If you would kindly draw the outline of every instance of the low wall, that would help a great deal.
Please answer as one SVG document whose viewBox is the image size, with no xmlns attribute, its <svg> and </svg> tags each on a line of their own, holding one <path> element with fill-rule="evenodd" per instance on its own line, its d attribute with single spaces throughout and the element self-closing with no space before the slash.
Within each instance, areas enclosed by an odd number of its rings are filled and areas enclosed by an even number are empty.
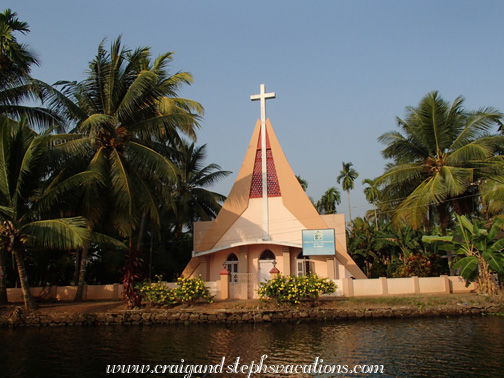
<svg viewBox="0 0 504 378">
<path fill-rule="evenodd" d="M 459 316 L 465 315 L 476 316 L 483 314 L 501 313 L 504 309 L 504 304 L 490 304 L 481 305 L 446 305 L 422 308 L 418 306 L 382 306 L 364 309 L 360 308 L 332 309 L 321 308 L 257 310 L 223 310 L 169 309 L 131 310 L 101 313 L 58 313 L 48 314 L 35 311 L 26 312 L 20 307 L 8 311 L 0 312 L 0 327 L 19 327 L 28 326 L 41 327 L 45 326 L 110 325 L 125 325 L 180 324 L 188 325 L 196 323 L 254 323 L 277 322 L 300 322 L 357 319 L 398 318 L 414 317 Z"/>
<path fill-rule="evenodd" d="M 373 296 L 405 295 L 424 294 L 439 294 L 462 293 L 469 293 L 475 290 L 474 282 L 466 287 L 466 282 L 461 276 L 448 276 L 444 275 L 439 277 L 428 277 L 388 278 L 383 277 L 374 279 L 353 279 L 349 278 L 334 280 L 339 290 L 333 295 L 340 296 L 350 297 Z"/>
<path fill-rule="evenodd" d="M 383 277 L 375 279 L 353 279 L 347 278 L 334 280 L 338 288 L 332 296 L 354 297 L 369 296 L 409 295 L 414 294 L 436 294 L 469 293 L 474 291 L 476 285 L 472 284 L 467 287 L 463 278 L 458 276 L 433 277 L 387 278 Z M 84 285 L 83 300 L 122 300 L 122 285 L 117 283 L 108 285 Z M 30 289 L 33 295 L 43 300 L 69 301 L 74 299 L 77 290 L 77 286 L 51 286 L 49 287 L 34 287 Z M 23 302 L 22 288 L 7 288 L 8 303 Z M 211 293 L 217 298 L 221 298 L 221 281 L 205 282 Z M 166 283 L 169 287 L 176 288 L 176 283 Z"/>
<path fill-rule="evenodd" d="M 109 285 L 84 285 L 83 296 L 83 300 L 118 300 L 122 299 L 122 284 L 111 284 Z M 48 287 L 34 287 L 30 288 L 32 295 L 43 300 L 49 300 L 68 301 L 73 300 L 77 291 L 77 286 L 52 286 Z M 23 296 L 21 288 L 7 288 L 7 294 L 8 302 L 23 302 Z"/>
<path fill-rule="evenodd" d="M 84 285 L 83 296 L 83 300 L 119 300 L 123 299 L 123 291 L 122 284 L 117 284 L 101 285 Z M 51 286 L 49 287 L 34 287 L 30 288 L 32 295 L 42 300 L 70 301 L 74 299 L 77 291 L 77 286 Z M 8 302 L 16 303 L 24 301 L 21 288 L 7 288 L 7 294 Z M 220 295 L 220 281 L 215 282 L 206 282 L 206 285 L 209 289 L 211 294 L 216 296 Z M 177 287 L 176 283 L 166 283 L 169 287 L 173 288 Z"/>
</svg>

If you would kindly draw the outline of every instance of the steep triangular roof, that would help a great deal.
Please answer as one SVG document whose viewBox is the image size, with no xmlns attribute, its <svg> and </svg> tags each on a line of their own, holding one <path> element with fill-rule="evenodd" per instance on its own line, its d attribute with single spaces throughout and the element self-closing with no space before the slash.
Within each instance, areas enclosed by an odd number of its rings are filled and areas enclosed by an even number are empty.
<svg viewBox="0 0 504 378">
<path fill-rule="evenodd" d="M 211 222 L 201 222 L 195 223 L 195 241 L 194 250 L 197 255 L 230 247 L 234 245 L 261 242 L 260 230 L 261 226 L 257 218 L 250 219 L 250 213 L 258 214 L 253 211 L 262 200 L 261 138 L 260 137 L 261 123 L 258 119 L 244 159 L 236 180 L 221 210 L 215 220 Z M 327 216 L 324 222 L 324 216 L 320 216 L 299 183 L 284 154 L 268 118 L 266 121 L 267 151 L 268 201 L 275 202 L 278 212 L 273 212 L 269 219 L 272 238 L 271 242 L 285 245 L 301 247 L 301 229 L 321 229 L 332 228 L 334 220 Z M 366 278 L 362 272 L 353 261 L 346 251 L 346 247 L 336 240 L 336 256 L 356 278 Z M 287 228 L 300 230 L 296 240 L 282 240 L 282 233 Z M 344 218 L 340 218 L 342 222 L 342 233 L 344 233 Z M 281 206 L 276 202 L 281 200 Z"/>
</svg>

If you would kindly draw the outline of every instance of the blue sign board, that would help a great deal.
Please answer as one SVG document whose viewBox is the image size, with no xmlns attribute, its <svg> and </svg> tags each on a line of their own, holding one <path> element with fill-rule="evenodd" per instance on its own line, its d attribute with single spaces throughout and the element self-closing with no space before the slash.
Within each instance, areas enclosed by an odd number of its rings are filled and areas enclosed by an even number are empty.
<svg viewBox="0 0 504 378">
<path fill-rule="evenodd" d="M 319 230 L 302 230 L 302 236 L 303 254 L 304 256 L 317 255 L 335 255 L 335 229 L 321 229 Z"/>
</svg>

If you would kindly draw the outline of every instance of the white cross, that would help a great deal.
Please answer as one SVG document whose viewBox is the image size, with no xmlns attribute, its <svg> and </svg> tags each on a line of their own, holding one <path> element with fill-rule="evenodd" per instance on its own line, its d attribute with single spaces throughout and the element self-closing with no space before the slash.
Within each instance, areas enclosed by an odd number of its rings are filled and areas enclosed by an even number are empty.
<svg viewBox="0 0 504 378">
<path fill-rule="evenodd" d="M 267 185 L 267 173 L 266 140 L 266 132 L 265 128 L 266 114 L 266 99 L 275 98 L 276 96 L 274 92 L 270 93 L 265 93 L 265 85 L 261 83 L 260 88 L 260 94 L 249 96 L 252 101 L 260 100 L 261 114 L 261 128 L 262 172 L 262 186 L 263 192 L 262 196 L 263 200 L 263 229 L 264 233 L 263 240 L 270 240 L 269 235 L 268 205 L 267 192 L 268 192 Z"/>
</svg>

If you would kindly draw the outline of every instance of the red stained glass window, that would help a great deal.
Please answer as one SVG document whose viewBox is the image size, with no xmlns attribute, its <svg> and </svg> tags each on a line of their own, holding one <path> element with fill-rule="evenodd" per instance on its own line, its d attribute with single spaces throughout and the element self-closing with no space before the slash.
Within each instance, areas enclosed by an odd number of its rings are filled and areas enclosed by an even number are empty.
<svg viewBox="0 0 504 378">
<path fill-rule="evenodd" d="M 269 138 L 267 138 L 266 161 L 267 171 L 267 177 L 268 197 L 282 196 L 281 195 L 279 184 L 271 149 L 269 145 Z M 256 153 L 250 192 L 250 198 L 258 198 L 262 197 L 262 151 L 259 143 Z"/>
</svg>

